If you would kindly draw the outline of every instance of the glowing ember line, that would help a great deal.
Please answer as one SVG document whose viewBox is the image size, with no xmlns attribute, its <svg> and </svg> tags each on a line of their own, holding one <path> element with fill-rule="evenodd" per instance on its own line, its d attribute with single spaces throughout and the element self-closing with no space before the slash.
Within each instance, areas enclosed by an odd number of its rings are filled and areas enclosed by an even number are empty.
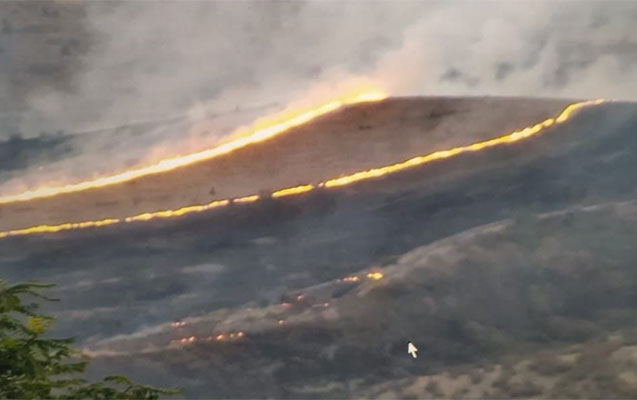
<svg viewBox="0 0 637 400">
<path fill-rule="evenodd" d="M 273 192 L 271 195 L 274 198 L 286 196 L 299 194 L 307 192 L 314 189 L 315 188 L 311 185 L 300 185 L 302 186 L 298 186 L 284 189 Z"/>
<path fill-rule="evenodd" d="M 199 205 L 189 206 L 173 210 L 167 210 L 145 213 L 130 217 L 125 218 L 125 222 L 144 221 L 157 218 L 167 218 L 176 217 L 195 212 L 200 212 L 220 207 L 226 206 L 230 203 L 229 200 L 217 200 L 205 205 Z"/>
<path fill-rule="evenodd" d="M 170 346 L 192 344 L 196 342 L 209 342 L 214 340 L 220 342 L 228 340 L 237 340 L 244 337 L 245 333 L 242 331 L 238 332 L 233 332 L 222 334 L 214 334 L 210 336 L 193 336 L 185 337 L 178 339 L 171 340 L 168 345 Z"/>
<path fill-rule="evenodd" d="M 368 273 L 367 276 L 370 279 L 375 280 L 379 280 L 383 278 L 384 276 L 385 275 L 379 272 L 370 272 L 372 273 Z"/>
<path fill-rule="evenodd" d="M 428 163 L 437 160 L 449 158 L 463 153 L 479 151 L 488 148 L 503 144 L 516 142 L 523 139 L 533 136 L 556 123 L 561 123 L 569 119 L 572 113 L 582 107 L 600 104 L 604 100 L 593 100 L 569 105 L 557 118 L 550 118 L 542 122 L 515 132 L 492 139 L 465 146 L 460 146 L 447 150 L 437 151 L 428 155 L 415 157 L 403 162 L 391 165 L 359 172 L 349 175 L 329 180 L 321 184 L 328 188 L 347 185 L 359 181 L 383 176 L 416 166 Z"/>
<path fill-rule="evenodd" d="M 250 195 L 252 196 L 247 196 L 233 199 L 233 202 L 238 203 L 248 203 L 257 201 L 259 198 L 259 196 L 257 195 Z"/>
<path fill-rule="evenodd" d="M 303 112 L 284 116 L 276 122 L 257 123 L 251 128 L 240 133 L 240 137 L 207 150 L 182 156 L 164 159 L 152 165 L 88 181 L 56 187 L 47 187 L 26 191 L 19 194 L 0 197 L 0 204 L 4 204 L 25 201 L 98 188 L 125 182 L 145 176 L 169 171 L 181 167 L 217 157 L 231 152 L 248 145 L 264 141 L 340 108 L 349 105 L 366 102 L 380 101 L 387 97 L 384 93 L 377 91 L 370 91 L 343 97 Z"/>
<path fill-rule="evenodd" d="M 462 153 L 477 151 L 498 145 L 515 142 L 530 137 L 555 124 L 563 123 L 570 118 L 573 112 L 582 107 L 601 104 L 604 100 L 592 100 L 569 105 L 556 118 L 550 118 L 540 123 L 493 139 L 447 150 L 434 152 L 428 155 L 416 157 L 403 162 L 383 167 L 376 168 L 329 180 L 318 184 L 319 187 L 336 187 L 382 176 L 436 160 L 448 158 Z M 146 221 L 157 218 L 170 218 L 226 206 L 230 204 L 230 200 L 216 200 L 207 204 L 188 206 L 173 210 L 167 210 L 145 213 L 121 219 L 108 219 L 75 223 L 67 223 L 59 225 L 43 225 L 22 229 L 0 232 L 0 238 L 43 233 L 53 233 L 62 231 L 110 225 L 123 222 L 129 222 Z M 302 185 L 294 187 L 286 188 L 276 191 L 270 195 L 274 198 L 301 194 L 315 189 L 314 185 Z M 249 203 L 259 199 L 258 194 L 234 199 L 234 203 Z M 371 273 L 367 276 L 371 279 L 382 279 L 382 274 Z M 359 277 L 346 277 L 342 281 L 356 281 Z"/>
<path fill-rule="evenodd" d="M 116 218 L 114 219 L 105 219 L 97 221 L 90 221 L 75 223 L 68 223 L 57 225 L 42 225 L 23 229 L 4 232 L 0 232 L 0 239 L 8 236 L 25 235 L 43 233 L 53 233 L 62 231 L 104 226 L 116 224 L 122 222 L 122 220 Z"/>
</svg>

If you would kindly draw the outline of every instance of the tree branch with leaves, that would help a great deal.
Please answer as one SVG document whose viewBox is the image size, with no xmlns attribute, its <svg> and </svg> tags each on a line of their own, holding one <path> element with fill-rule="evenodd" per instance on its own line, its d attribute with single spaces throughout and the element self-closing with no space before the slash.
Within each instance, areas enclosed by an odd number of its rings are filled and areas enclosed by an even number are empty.
<svg viewBox="0 0 637 400">
<path fill-rule="evenodd" d="M 160 388 L 133 383 L 126 376 L 109 376 L 98 382 L 91 383 L 77 375 L 84 373 L 89 361 L 88 357 L 72 347 L 73 339 L 54 339 L 43 337 L 54 322 L 54 318 L 39 313 L 39 301 L 58 301 L 41 294 L 52 285 L 37 283 L 25 283 L 9 285 L 0 280 L 0 398 L 23 399 L 157 399 L 162 395 L 174 395 L 181 392 L 177 390 Z M 27 303 L 26 299 L 33 300 Z"/>
</svg>

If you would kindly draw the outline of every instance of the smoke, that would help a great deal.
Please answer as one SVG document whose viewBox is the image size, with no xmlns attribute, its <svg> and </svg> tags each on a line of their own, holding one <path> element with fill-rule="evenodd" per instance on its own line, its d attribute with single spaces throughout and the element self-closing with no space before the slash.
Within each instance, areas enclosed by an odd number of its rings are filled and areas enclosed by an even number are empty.
<svg viewBox="0 0 637 400">
<path fill-rule="evenodd" d="M 396 95 L 503 95 L 536 97 L 605 98 L 637 100 L 637 29 L 637 4 L 629 2 L 507 2 L 383 2 L 261 2 L 159 1 L 155 2 L 72 2 L 50 3 L 62 8 L 81 8 L 81 30 L 74 18 L 61 20 L 59 32 L 77 32 L 78 48 L 87 48 L 69 61 L 64 58 L 54 59 L 64 67 L 63 83 L 30 86 L 17 119 L 13 113 L 10 122 L 26 137 L 59 130 L 78 134 L 75 156 L 48 166 L 52 176 L 69 176 L 81 162 L 84 175 L 116 170 L 165 155 L 196 150 L 211 145 L 234 129 L 261 115 L 282 109 L 287 103 L 325 98 L 360 82 L 370 82 Z M 205 120 L 205 129 L 195 132 L 188 127 Z M 13 70 L 30 61 L 16 58 Z M 0 133 L 0 140 L 12 133 L 4 128 Z M 8 120 L 0 115 L 0 126 L 6 127 Z M 102 156 L 106 148 L 110 154 L 106 161 Z M 41 39 L 33 40 L 51 40 L 45 31 Z"/>
<path fill-rule="evenodd" d="M 534 2 L 533 7 L 521 2 L 497 3 L 460 3 L 437 10 L 408 28 L 401 47 L 386 54 L 379 63 L 379 79 L 389 83 L 393 93 L 408 93 L 418 95 L 491 95 L 576 98 L 608 98 L 636 101 L 637 76 L 637 31 L 633 27 L 637 17 L 637 3 L 617 2 L 598 3 L 586 2 Z"/>
<path fill-rule="evenodd" d="M 87 6 L 88 21 L 97 39 L 81 70 L 75 75 L 74 90 L 66 93 L 50 90 L 42 91 L 30 97 L 34 117 L 24 121 L 25 132 L 34 132 L 51 125 L 74 132 L 183 115 L 194 110 L 200 115 L 207 110 L 231 110 L 237 107 L 247 108 L 276 103 L 286 104 L 298 98 L 322 77 L 325 70 L 331 68 L 353 74 L 369 72 L 379 50 L 400 41 L 400 28 L 406 21 L 401 15 L 413 6 L 392 11 L 397 20 L 389 35 L 375 33 L 387 7 L 366 7 L 361 3 L 342 4 L 286 2 L 174 2 L 137 3 L 90 2 Z M 327 86 L 340 85 L 337 81 L 326 82 Z"/>
</svg>

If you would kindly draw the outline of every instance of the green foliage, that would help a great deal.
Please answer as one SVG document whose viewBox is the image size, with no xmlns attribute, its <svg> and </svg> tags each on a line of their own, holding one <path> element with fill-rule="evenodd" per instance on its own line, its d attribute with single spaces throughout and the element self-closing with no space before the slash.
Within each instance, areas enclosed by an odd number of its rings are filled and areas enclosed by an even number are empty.
<svg viewBox="0 0 637 400">
<path fill-rule="evenodd" d="M 91 383 L 75 376 L 85 371 L 89 359 L 72 348 L 73 339 L 54 339 L 42 337 L 55 320 L 38 312 L 39 305 L 35 302 L 25 303 L 24 297 L 56 301 L 41 294 L 40 291 L 53 286 L 37 283 L 25 283 L 9 286 L 0 280 L 0 398 L 23 399 L 157 399 L 161 395 L 177 394 L 179 391 L 136 384 L 123 376 L 109 376 L 99 382 Z"/>
</svg>

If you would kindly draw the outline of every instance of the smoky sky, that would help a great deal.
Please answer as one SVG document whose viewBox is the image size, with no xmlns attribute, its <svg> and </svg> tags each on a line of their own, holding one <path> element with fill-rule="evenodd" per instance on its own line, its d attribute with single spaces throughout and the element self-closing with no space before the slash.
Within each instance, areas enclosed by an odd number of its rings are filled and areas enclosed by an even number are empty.
<svg viewBox="0 0 637 400">
<path fill-rule="evenodd" d="M 314 86 L 336 87 L 351 77 L 371 78 L 394 94 L 445 95 L 497 95 L 634 98 L 637 79 L 637 5 L 633 2 L 527 2 L 420 2 L 416 1 L 274 2 L 155 1 L 151 2 L 85 2 L 33 3 L 31 13 L 16 22 L 5 12 L 2 38 L 5 74 L 25 70 L 38 78 L 28 86 L 16 128 L 28 136 L 52 128 L 82 130 L 180 114 L 203 106 L 218 109 L 292 101 Z M 65 35 L 68 42 L 59 41 L 61 56 L 46 62 L 38 59 L 42 54 L 29 54 L 46 40 L 48 44 Z M 62 9 L 61 24 L 37 32 L 37 26 L 55 9 Z"/>
<path fill-rule="evenodd" d="M 189 122 L 210 114 L 254 109 L 275 104 L 278 108 L 302 99 L 323 98 L 346 89 L 353 82 L 368 82 L 395 95 L 498 95 L 540 97 L 637 99 L 637 3 L 630 1 L 589 2 L 585 1 L 542 2 L 448 1 L 288 1 L 177 1 L 83 2 L 61 1 L 57 2 L 4 2 L 0 8 L 0 59 L 1 89 L 0 140 L 14 134 L 32 138 L 44 132 L 90 133 L 108 128 L 185 117 Z M 192 150 L 259 116 L 255 113 L 211 127 L 205 140 L 194 138 L 183 126 L 155 130 L 151 135 L 117 135 L 111 152 L 149 152 L 163 142 L 175 143 L 175 138 L 193 145 L 177 147 L 179 151 Z M 101 136 L 99 147 L 83 142 L 79 153 L 91 154 L 109 147 Z"/>
</svg>

